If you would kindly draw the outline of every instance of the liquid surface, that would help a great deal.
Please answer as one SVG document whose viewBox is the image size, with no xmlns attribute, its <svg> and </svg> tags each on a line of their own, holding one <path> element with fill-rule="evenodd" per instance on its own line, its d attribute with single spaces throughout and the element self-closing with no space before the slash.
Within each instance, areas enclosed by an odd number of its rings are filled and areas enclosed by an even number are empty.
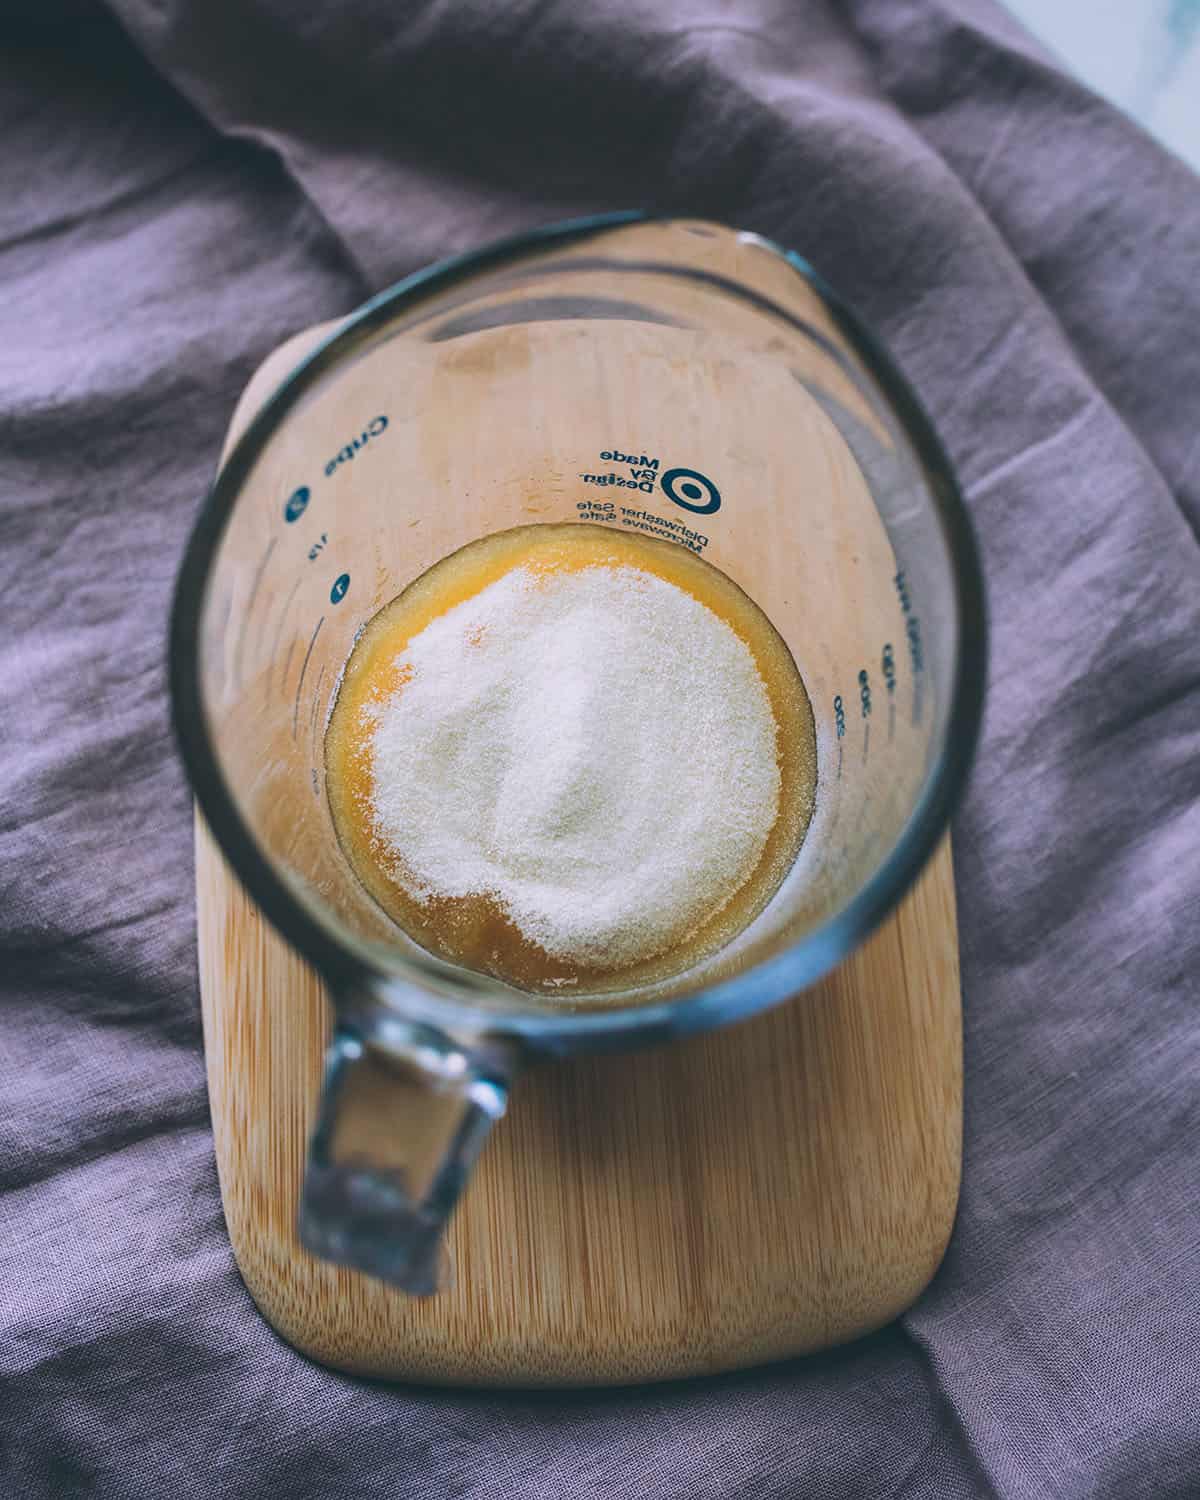
<svg viewBox="0 0 1200 1500">
<path fill-rule="evenodd" d="M 816 778 L 815 739 L 810 701 L 786 646 L 757 606 L 720 571 L 677 544 L 585 524 L 527 526 L 480 539 L 434 565 L 368 622 L 347 662 L 326 736 L 327 786 L 335 830 L 354 871 L 378 903 L 415 940 L 437 956 L 535 991 L 575 995 L 631 988 L 682 971 L 735 937 L 766 904 L 794 859 L 812 815 Z M 519 655 L 518 631 L 533 654 Z"/>
</svg>

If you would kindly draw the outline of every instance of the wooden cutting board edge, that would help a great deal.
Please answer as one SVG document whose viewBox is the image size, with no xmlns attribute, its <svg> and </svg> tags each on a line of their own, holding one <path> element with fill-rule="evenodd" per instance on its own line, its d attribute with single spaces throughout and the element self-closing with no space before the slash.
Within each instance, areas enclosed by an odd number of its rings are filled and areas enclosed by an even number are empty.
<svg viewBox="0 0 1200 1500">
<path fill-rule="evenodd" d="M 580 1386 L 663 1380 L 732 1370 L 813 1351 L 863 1336 L 892 1320 L 918 1297 L 938 1268 L 954 1222 L 961 1160 L 961 1022 L 952 870 L 948 839 L 904 904 L 862 949 L 813 990 L 738 1026 L 650 1051 L 543 1065 L 522 1078 L 450 1228 L 453 1286 L 435 1298 L 415 1302 L 361 1275 L 315 1261 L 295 1239 L 295 1211 L 331 1013 L 320 981 L 268 925 L 230 873 L 200 819 L 196 822 L 202 1006 L 217 1163 L 234 1256 L 255 1304 L 278 1334 L 308 1357 L 354 1374 L 452 1386 Z"/>
</svg>

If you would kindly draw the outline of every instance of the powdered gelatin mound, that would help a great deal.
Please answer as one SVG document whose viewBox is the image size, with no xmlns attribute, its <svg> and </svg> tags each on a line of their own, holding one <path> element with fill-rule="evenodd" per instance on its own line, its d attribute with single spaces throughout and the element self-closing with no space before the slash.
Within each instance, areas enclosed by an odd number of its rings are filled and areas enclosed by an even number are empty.
<svg viewBox="0 0 1200 1500">
<path fill-rule="evenodd" d="M 815 769 L 811 711 L 790 655 L 759 610 L 718 571 L 673 544 L 581 526 L 532 526 L 481 541 L 436 565 L 372 621 L 349 661 L 326 742 L 329 794 L 340 839 L 363 883 L 414 937 L 438 954 L 528 986 L 611 987 L 628 975 L 676 971 L 740 930 L 770 896 L 794 856 L 811 814 Z"/>
</svg>

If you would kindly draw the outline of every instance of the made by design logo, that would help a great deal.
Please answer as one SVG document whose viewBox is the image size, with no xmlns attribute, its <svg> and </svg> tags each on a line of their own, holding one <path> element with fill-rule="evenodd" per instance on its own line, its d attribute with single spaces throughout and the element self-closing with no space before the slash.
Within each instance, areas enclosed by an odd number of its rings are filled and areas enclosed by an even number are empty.
<svg viewBox="0 0 1200 1500">
<path fill-rule="evenodd" d="M 626 466 L 628 473 L 621 473 L 614 469 L 579 474 L 584 482 L 601 488 L 610 487 L 635 490 L 650 495 L 659 487 L 669 500 L 683 509 L 698 515 L 711 515 L 721 507 L 721 494 L 714 482 L 699 471 L 685 467 L 673 467 L 660 471 L 660 458 L 641 452 L 612 447 L 600 451 L 599 458 L 602 463 Z"/>
</svg>

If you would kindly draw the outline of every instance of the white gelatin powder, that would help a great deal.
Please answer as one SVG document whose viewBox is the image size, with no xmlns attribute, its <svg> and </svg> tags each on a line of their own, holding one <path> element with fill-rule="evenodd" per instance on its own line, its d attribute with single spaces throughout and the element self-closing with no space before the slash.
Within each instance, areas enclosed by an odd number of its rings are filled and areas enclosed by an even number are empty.
<svg viewBox="0 0 1200 1500">
<path fill-rule="evenodd" d="M 626 966 L 654 956 L 683 941 L 728 901 L 757 867 L 780 806 L 777 730 L 765 686 L 748 646 L 719 616 L 679 587 L 632 567 L 594 566 L 544 575 L 516 568 L 412 637 L 400 660 L 411 674 L 402 689 L 371 711 L 375 830 L 392 854 L 397 876 L 419 897 L 489 895 L 524 935 L 554 957 L 583 965 Z"/>
</svg>

